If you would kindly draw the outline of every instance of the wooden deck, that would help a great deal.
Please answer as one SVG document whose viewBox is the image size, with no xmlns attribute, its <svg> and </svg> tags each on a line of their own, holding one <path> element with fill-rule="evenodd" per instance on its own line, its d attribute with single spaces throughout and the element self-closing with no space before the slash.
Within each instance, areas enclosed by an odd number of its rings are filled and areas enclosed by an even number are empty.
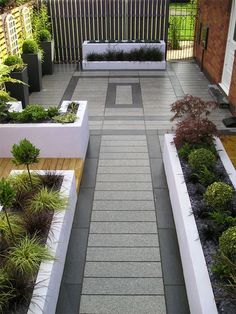
<svg viewBox="0 0 236 314">
<path fill-rule="evenodd" d="M 228 155 L 232 162 L 235 168 L 236 168 L 236 135 L 221 135 L 220 138 Z"/>
<path fill-rule="evenodd" d="M 31 165 L 30 169 L 35 170 L 73 170 L 75 171 L 76 183 L 77 190 L 78 192 L 82 176 L 84 164 L 84 160 L 77 158 L 39 158 L 39 163 Z M 0 158 L 0 178 L 8 176 L 11 170 L 16 169 L 22 170 L 26 168 L 23 166 L 17 166 L 13 163 L 11 158 Z"/>
</svg>

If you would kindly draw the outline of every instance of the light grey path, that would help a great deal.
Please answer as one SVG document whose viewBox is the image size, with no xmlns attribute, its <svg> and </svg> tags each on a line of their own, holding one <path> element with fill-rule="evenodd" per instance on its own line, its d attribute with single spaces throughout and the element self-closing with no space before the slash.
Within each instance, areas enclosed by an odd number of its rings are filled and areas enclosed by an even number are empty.
<svg viewBox="0 0 236 314">
<path fill-rule="evenodd" d="M 104 135 L 102 137 L 92 213 L 85 266 L 80 309 L 80 314 L 91 313 L 151 313 L 166 313 L 163 279 L 155 210 L 151 174 L 146 136 L 140 135 L 131 136 L 125 135 Z"/>
</svg>

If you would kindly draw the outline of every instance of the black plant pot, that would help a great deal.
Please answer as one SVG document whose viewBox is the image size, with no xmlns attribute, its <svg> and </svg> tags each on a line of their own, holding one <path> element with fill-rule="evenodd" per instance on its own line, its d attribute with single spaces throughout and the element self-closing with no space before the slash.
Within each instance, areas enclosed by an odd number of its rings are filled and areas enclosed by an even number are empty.
<svg viewBox="0 0 236 314">
<path fill-rule="evenodd" d="M 43 75 L 48 74 L 53 74 L 53 70 L 54 64 L 53 62 L 54 58 L 54 40 L 46 42 L 42 42 L 41 41 L 40 46 L 43 51 L 43 56 L 42 69 L 42 73 Z"/>
<path fill-rule="evenodd" d="M 18 83 L 8 83 L 10 82 L 6 83 L 5 84 L 7 90 L 13 98 L 16 98 L 17 100 L 22 102 L 22 105 L 24 109 L 29 103 L 29 89 L 28 85 L 26 85 Z M 15 79 L 20 80 L 25 83 L 28 84 L 28 78 L 27 67 L 26 67 L 21 71 L 11 72 L 10 75 L 11 78 Z"/>
<path fill-rule="evenodd" d="M 39 52 L 38 54 L 22 54 L 22 58 L 25 64 L 26 63 L 27 65 L 29 82 L 29 91 L 32 92 L 37 92 L 41 90 L 42 88 L 42 67 L 41 60 Z"/>
</svg>

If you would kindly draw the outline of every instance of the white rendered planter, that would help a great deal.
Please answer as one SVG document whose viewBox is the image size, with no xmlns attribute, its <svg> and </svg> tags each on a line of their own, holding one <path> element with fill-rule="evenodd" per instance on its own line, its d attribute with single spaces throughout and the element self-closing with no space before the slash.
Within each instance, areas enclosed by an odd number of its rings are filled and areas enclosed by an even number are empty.
<svg viewBox="0 0 236 314">
<path fill-rule="evenodd" d="M 89 132 L 87 108 L 87 101 L 74 101 L 80 104 L 77 113 L 77 120 L 73 123 L 62 124 L 60 123 L 27 123 L 5 124 L 0 124 L 0 140 L 1 146 L 0 153 L 0 157 L 12 157 L 11 151 L 13 144 L 17 143 L 22 139 L 26 138 L 38 148 L 40 149 L 40 156 L 43 158 L 80 158 L 85 159 L 89 137 Z M 66 112 L 68 104 L 72 101 L 63 101 L 60 110 L 62 112 Z"/>
<path fill-rule="evenodd" d="M 60 192 L 68 201 L 65 209 L 55 213 L 52 222 L 46 244 L 49 248 L 50 252 L 54 259 L 51 261 L 42 262 L 40 266 L 36 281 L 36 283 L 27 314 L 50 314 L 55 313 L 64 267 L 66 256 L 73 220 L 77 199 L 76 185 L 74 171 L 62 171 L 56 170 L 54 174 L 59 174 L 63 176 L 63 180 Z M 16 174 L 22 172 L 21 170 L 13 170 L 10 174 Z M 46 171 L 36 171 L 40 174 L 44 174 Z"/>
<path fill-rule="evenodd" d="M 166 46 L 164 41 L 160 41 L 160 43 L 130 43 L 126 42 L 118 43 L 88 43 L 88 41 L 85 41 L 82 46 L 83 55 L 83 59 L 82 64 L 84 70 L 144 70 L 166 70 L 166 62 L 165 60 L 158 62 L 147 61 L 143 62 L 131 61 L 87 61 L 87 57 L 90 53 L 94 52 L 99 53 L 104 53 L 109 50 L 113 50 L 117 51 L 121 50 L 127 52 L 131 51 L 133 49 L 139 49 L 142 47 L 147 47 L 158 48 L 163 54 L 164 59 L 165 57 Z"/>
<path fill-rule="evenodd" d="M 209 276 L 207 267 L 198 232 L 189 197 L 177 151 L 173 141 L 174 136 L 171 134 L 165 134 L 164 145 L 164 151 L 163 155 L 164 165 L 173 212 L 182 262 L 184 275 L 188 298 L 191 314 L 216 314 L 218 313 Z M 215 143 L 220 157 L 225 168 L 235 188 L 236 188 L 236 172 L 220 140 L 217 138 Z"/>
</svg>

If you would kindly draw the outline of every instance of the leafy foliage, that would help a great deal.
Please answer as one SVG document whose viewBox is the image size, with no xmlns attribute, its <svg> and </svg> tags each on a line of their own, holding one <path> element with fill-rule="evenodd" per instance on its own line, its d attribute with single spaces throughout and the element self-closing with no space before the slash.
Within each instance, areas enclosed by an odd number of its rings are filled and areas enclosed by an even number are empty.
<svg viewBox="0 0 236 314">
<path fill-rule="evenodd" d="M 3 207 L 8 208 L 11 206 L 15 197 L 15 193 L 16 194 L 14 189 L 11 185 L 6 179 L 2 178 L 0 182 L 0 203 Z"/>
<path fill-rule="evenodd" d="M 200 98 L 190 95 L 186 95 L 184 98 L 173 103 L 171 107 L 171 112 L 175 113 L 171 120 L 172 121 L 176 119 L 182 118 L 187 116 L 187 118 L 197 119 L 206 117 L 210 114 L 211 110 L 216 108 L 216 103 L 211 101 L 206 102 Z"/>
<path fill-rule="evenodd" d="M 47 29 L 43 29 L 39 31 L 38 34 L 38 40 L 41 42 L 46 42 L 51 40 L 51 34 Z"/>
<path fill-rule="evenodd" d="M 217 181 L 217 177 L 214 172 L 210 170 L 206 167 L 203 166 L 199 172 L 198 170 L 197 176 L 199 181 L 203 186 L 207 187 L 213 183 Z"/>
<path fill-rule="evenodd" d="M 16 55 L 10 55 L 4 60 L 4 64 L 8 66 L 11 66 L 12 67 L 12 71 L 21 71 L 25 66 L 23 62 L 22 58 L 21 58 Z"/>
<path fill-rule="evenodd" d="M 59 115 L 59 111 L 57 107 L 49 107 L 47 110 L 47 114 L 48 118 L 52 119 L 53 117 Z"/>
<path fill-rule="evenodd" d="M 49 18 L 47 10 L 46 2 L 42 2 L 40 6 L 35 8 L 33 12 L 32 24 L 33 32 L 34 37 L 37 42 L 40 42 L 40 32 L 43 30 L 47 30 L 50 34 L 50 38 L 51 36 L 51 25 L 49 21 Z M 45 33 L 43 36 L 44 36 L 45 39 Z"/>
<path fill-rule="evenodd" d="M 79 106 L 79 103 L 73 102 L 69 103 L 69 104 L 67 108 L 67 112 L 73 113 L 76 114 L 78 110 Z"/>
<path fill-rule="evenodd" d="M 8 222 L 4 213 L 0 213 L 0 233 L 2 249 L 6 247 L 6 244 L 12 244 L 12 236 L 11 232 L 9 228 Z M 19 238 L 21 236 L 25 233 L 25 230 L 22 225 L 19 216 L 14 214 L 9 214 L 8 216 L 10 225 L 15 238 Z"/>
<path fill-rule="evenodd" d="M 27 172 L 24 171 L 24 172 L 19 173 L 10 175 L 8 178 L 8 180 L 13 187 L 15 191 L 20 193 L 29 191 L 31 188 L 31 183 Z M 34 189 L 34 190 L 38 190 L 40 188 L 41 182 L 40 176 L 35 173 L 32 173 L 31 176 L 32 181 Z"/>
<path fill-rule="evenodd" d="M 209 150 L 204 148 L 201 148 L 194 150 L 189 154 L 188 161 L 189 165 L 195 170 L 200 170 L 206 167 L 207 168 L 212 168 L 216 161 L 215 155 Z"/>
<path fill-rule="evenodd" d="M 24 110 L 20 112 L 16 112 L 11 115 L 13 118 L 19 122 L 37 122 L 42 121 L 47 119 L 48 115 L 47 111 L 40 105 L 34 104 L 35 105 L 31 104 L 33 105 L 28 105 Z"/>
<path fill-rule="evenodd" d="M 77 118 L 76 114 L 72 113 L 64 113 L 66 114 L 57 115 L 59 116 L 54 116 L 53 119 L 55 122 L 64 124 L 65 123 L 71 123 L 75 122 Z"/>
<path fill-rule="evenodd" d="M 217 136 L 218 132 L 216 126 L 212 122 L 207 119 L 195 120 L 197 119 L 189 118 L 185 119 L 185 120 L 178 123 L 175 135 L 174 142 L 178 149 L 185 143 L 187 143 L 191 145 L 212 145 L 213 143 L 214 136 Z"/>
<path fill-rule="evenodd" d="M 33 163 L 37 163 L 38 161 L 39 154 L 40 150 L 38 149 L 31 143 L 26 139 L 24 139 L 20 141 L 18 145 L 16 144 L 13 145 L 12 151 L 11 151 L 14 158 L 13 162 L 17 165 L 29 165 Z"/>
<path fill-rule="evenodd" d="M 108 50 L 107 52 L 103 53 L 90 53 L 87 57 L 87 61 L 162 61 L 163 59 L 163 53 L 157 48 L 147 47 L 143 47 L 139 49 L 133 49 L 129 52 L 125 52 L 121 50 L 117 51 L 113 50 Z"/>
<path fill-rule="evenodd" d="M 225 206 L 232 200 L 233 194 L 233 190 L 231 186 L 223 182 L 215 182 L 209 186 L 208 187 L 204 195 L 204 200 L 206 204 L 214 208 L 220 209 L 224 209 Z"/>
<path fill-rule="evenodd" d="M 236 226 L 234 226 L 223 232 L 223 233 L 219 239 L 219 245 L 221 252 L 225 255 L 234 263 L 236 263 Z"/>
<path fill-rule="evenodd" d="M 4 310 L 8 307 L 9 302 L 14 298 L 15 294 L 14 295 L 14 290 L 10 281 L 9 275 L 7 273 L 3 268 L 0 268 L 0 312 L 4 314 Z"/>
<path fill-rule="evenodd" d="M 27 39 L 23 42 L 22 49 L 23 54 L 37 54 L 39 50 L 37 43 L 37 42 L 32 39 Z"/>
</svg>

